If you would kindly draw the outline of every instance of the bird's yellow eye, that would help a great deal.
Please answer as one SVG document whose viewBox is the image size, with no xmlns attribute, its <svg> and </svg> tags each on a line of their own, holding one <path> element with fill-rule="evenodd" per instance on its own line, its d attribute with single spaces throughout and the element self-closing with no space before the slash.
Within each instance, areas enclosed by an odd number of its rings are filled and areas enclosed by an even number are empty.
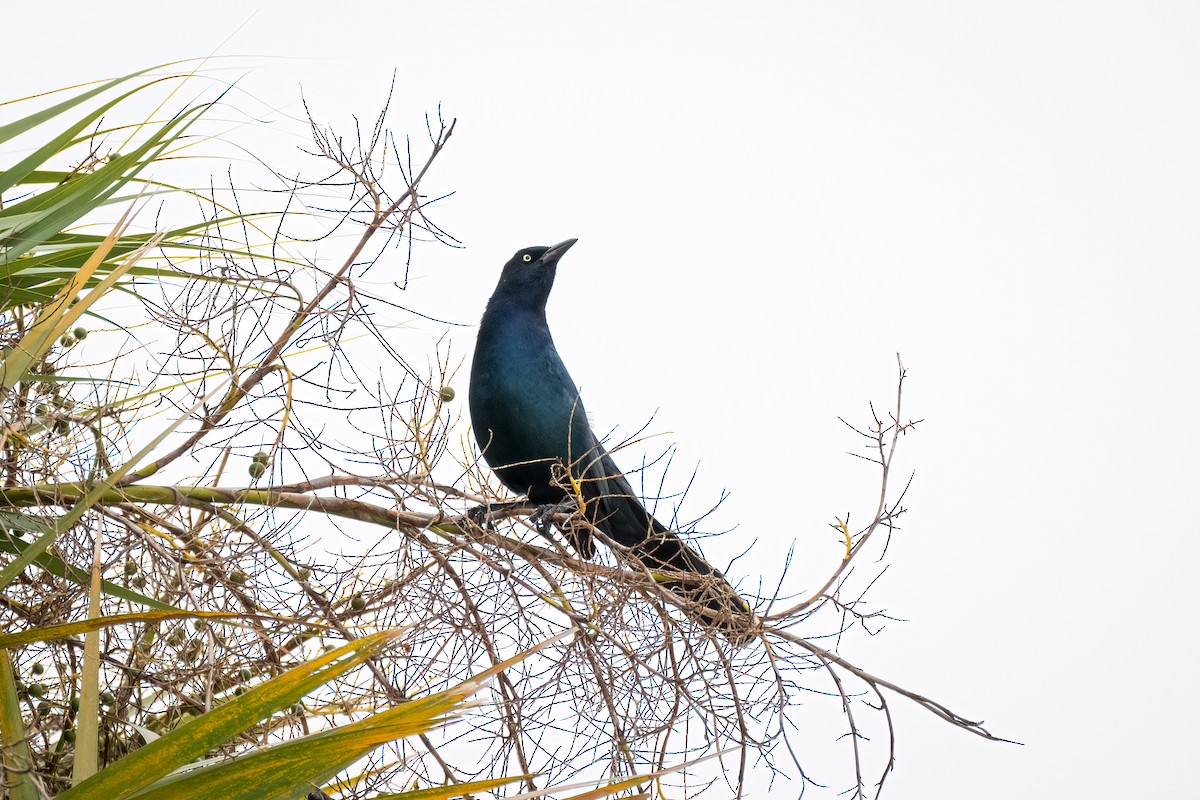
<svg viewBox="0 0 1200 800">
<path fill-rule="evenodd" d="M 527 263 L 532 261 L 532 257 L 530 254 L 526 254 L 522 256 L 523 261 Z"/>
</svg>

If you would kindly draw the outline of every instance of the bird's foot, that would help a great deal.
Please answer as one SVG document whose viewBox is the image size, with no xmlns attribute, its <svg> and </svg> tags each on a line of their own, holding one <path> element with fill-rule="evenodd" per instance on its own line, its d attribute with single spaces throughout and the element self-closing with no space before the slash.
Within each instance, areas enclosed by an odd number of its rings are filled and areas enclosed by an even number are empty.
<svg viewBox="0 0 1200 800">
<path fill-rule="evenodd" d="M 568 496 L 558 502 L 550 504 L 543 504 L 536 507 L 531 517 L 531 521 L 535 526 L 536 530 L 545 538 L 553 540 L 550 534 L 550 528 L 556 515 L 560 513 L 568 513 L 578 509 L 578 504 L 574 497 Z"/>
<path fill-rule="evenodd" d="M 526 505 L 521 501 L 488 504 L 482 504 L 469 509 L 466 513 L 467 518 L 475 524 L 488 530 L 495 530 L 493 515 L 516 507 Z"/>
<path fill-rule="evenodd" d="M 478 526 L 493 530 L 494 526 L 490 518 L 490 507 L 484 503 L 468 509 L 465 516 L 469 521 Z"/>
</svg>

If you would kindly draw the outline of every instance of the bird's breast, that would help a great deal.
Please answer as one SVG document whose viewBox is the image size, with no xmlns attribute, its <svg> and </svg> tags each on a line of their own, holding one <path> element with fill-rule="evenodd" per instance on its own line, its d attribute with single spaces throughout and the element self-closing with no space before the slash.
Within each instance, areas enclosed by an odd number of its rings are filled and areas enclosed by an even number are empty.
<svg viewBox="0 0 1200 800">
<path fill-rule="evenodd" d="M 486 460 L 510 488 L 517 492 L 528 493 L 530 487 L 546 486 L 551 482 L 552 464 L 572 461 L 572 451 L 588 449 L 591 436 L 575 385 L 546 333 L 511 323 L 496 329 L 481 328 L 471 376 L 470 407 L 475 435 Z"/>
</svg>

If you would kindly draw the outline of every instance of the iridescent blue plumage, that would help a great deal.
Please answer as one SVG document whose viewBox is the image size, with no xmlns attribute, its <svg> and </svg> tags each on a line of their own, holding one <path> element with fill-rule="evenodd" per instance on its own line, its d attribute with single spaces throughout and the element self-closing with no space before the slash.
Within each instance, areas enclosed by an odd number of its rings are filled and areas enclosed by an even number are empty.
<svg viewBox="0 0 1200 800">
<path fill-rule="evenodd" d="M 575 384 L 557 352 L 546 319 L 546 306 L 559 259 L 577 240 L 571 239 L 551 247 L 533 247 L 518 251 L 506 265 L 481 321 L 471 373 L 470 410 L 476 438 L 485 458 L 508 488 L 538 504 L 554 504 L 569 496 L 566 487 L 576 483 L 586 519 L 615 542 L 626 547 L 651 570 L 676 572 L 681 578 L 665 583 L 708 609 L 698 614 L 740 645 L 748 638 L 748 608 L 719 572 L 646 510 L 592 430 Z M 575 526 L 568 531 L 573 546 L 585 559 L 594 556 L 594 544 L 586 528 Z M 684 577 L 687 572 L 699 578 L 692 581 Z"/>
</svg>

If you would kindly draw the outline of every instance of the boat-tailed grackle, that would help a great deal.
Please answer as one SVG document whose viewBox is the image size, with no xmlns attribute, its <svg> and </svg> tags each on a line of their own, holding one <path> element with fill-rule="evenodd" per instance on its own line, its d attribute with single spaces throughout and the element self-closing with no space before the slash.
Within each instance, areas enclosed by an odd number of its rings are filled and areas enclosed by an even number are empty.
<svg viewBox="0 0 1200 800">
<path fill-rule="evenodd" d="M 719 629 L 736 646 L 750 640 L 751 610 L 720 573 L 647 510 L 590 427 L 578 390 L 557 351 L 547 323 L 546 308 L 559 260 L 577 240 L 571 238 L 552 247 L 531 247 L 518 251 L 505 266 L 480 324 L 471 372 L 469 405 L 474 431 L 485 459 L 508 488 L 541 506 L 552 506 L 574 499 L 588 522 L 611 540 L 625 548 L 665 584 L 690 602 L 689 615 Z M 587 526 L 573 526 L 566 531 L 573 547 L 584 559 L 594 556 L 594 545 Z M 596 325 L 595 313 L 579 314 L 579 325 Z"/>
</svg>

